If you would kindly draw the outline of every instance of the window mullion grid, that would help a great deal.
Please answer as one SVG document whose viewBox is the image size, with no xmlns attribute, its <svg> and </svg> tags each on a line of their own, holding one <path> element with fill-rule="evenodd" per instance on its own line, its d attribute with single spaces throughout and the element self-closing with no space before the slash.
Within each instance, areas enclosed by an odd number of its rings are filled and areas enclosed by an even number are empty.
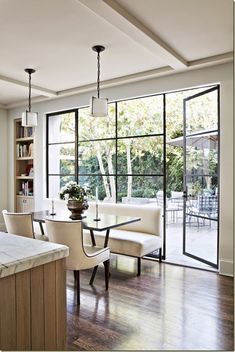
<svg viewBox="0 0 235 352">
<path fill-rule="evenodd" d="M 75 114 L 75 180 L 78 184 L 79 178 L 78 176 L 79 172 L 79 166 L 78 161 L 79 149 L 78 151 L 79 145 L 78 146 L 79 136 L 79 129 L 78 125 L 79 113 L 79 109 L 76 109 Z"/>
<path fill-rule="evenodd" d="M 70 142 L 66 141 L 59 141 L 61 142 L 47 143 L 48 146 L 58 145 L 65 144 L 72 144 L 76 142 L 74 141 L 68 141 Z"/>
<path fill-rule="evenodd" d="M 117 176 L 118 172 L 117 167 L 118 149 L 118 117 L 118 104 L 116 101 L 115 106 L 115 128 L 116 126 L 115 133 L 116 140 L 115 143 L 115 149 L 116 153 L 115 158 L 115 190 L 116 190 L 115 195 L 115 201 L 117 204 L 118 194 L 118 189 Z"/>
<path fill-rule="evenodd" d="M 166 200 L 167 202 L 166 193 L 167 182 L 166 169 L 166 95 L 164 92 L 163 97 L 163 194 L 164 200 L 163 204 L 164 208 L 163 227 L 163 251 L 162 255 L 163 259 L 166 259 Z"/>
<path fill-rule="evenodd" d="M 116 129 L 115 135 L 116 135 L 115 137 L 103 138 L 91 139 L 83 140 L 79 140 L 79 143 L 94 142 L 102 141 L 119 140 L 133 138 L 153 137 L 162 137 L 165 135 L 162 133 L 150 134 L 140 135 L 136 135 L 122 136 L 118 137 L 117 134 L 117 125 L 115 129 Z"/>
<path fill-rule="evenodd" d="M 48 199 L 49 195 L 49 154 L 48 156 L 49 152 L 49 143 L 48 145 L 49 141 L 49 117 L 50 116 L 46 115 L 46 176 L 47 174 L 46 179 L 47 179 L 46 190 L 46 196 Z"/>
</svg>

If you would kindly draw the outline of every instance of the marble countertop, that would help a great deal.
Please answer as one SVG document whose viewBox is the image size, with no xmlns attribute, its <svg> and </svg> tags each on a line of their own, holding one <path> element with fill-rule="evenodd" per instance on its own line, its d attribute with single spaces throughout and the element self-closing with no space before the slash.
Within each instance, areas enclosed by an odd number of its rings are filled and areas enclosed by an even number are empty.
<svg viewBox="0 0 235 352">
<path fill-rule="evenodd" d="M 30 269 L 34 267 L 48 263 L 52 261 L 58 260 L 68 256 L 69 254 L 69 248 L 66 246 L 45 241 L 41 241 L 20 236 L 0 232 L 0 278 L 4 277 L 23 271 Z"/>
</svg>

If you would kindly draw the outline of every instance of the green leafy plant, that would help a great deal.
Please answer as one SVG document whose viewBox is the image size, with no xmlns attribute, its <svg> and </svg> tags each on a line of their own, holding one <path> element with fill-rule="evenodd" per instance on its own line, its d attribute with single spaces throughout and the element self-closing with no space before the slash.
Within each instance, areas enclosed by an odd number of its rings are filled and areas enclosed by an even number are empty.
<svg viewBox="0 0 235 352">
<path fill-rule="evenodd" d="M 67 200 L 78 200 L 79 202 L 83 202 L 87 200 L 88 195 L 90 194 L 90 190 L 89 187 L 83 187 L 73 181 L 69 181 L 65 186 L 61 188 L 60 195 L 60 199 Z"/>
</svg>

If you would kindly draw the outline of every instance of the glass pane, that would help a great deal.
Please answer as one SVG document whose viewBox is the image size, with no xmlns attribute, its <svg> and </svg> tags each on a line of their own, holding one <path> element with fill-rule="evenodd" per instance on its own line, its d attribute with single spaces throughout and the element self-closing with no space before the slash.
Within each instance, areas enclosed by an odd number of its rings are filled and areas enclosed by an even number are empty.
<svg viewBox="0 0 235 352">
<path fill-rule="evenodd" d="M 186 221 L 186 235 L 187 233 L 186 242 L 186 252 L 194 255 L 212 263 L 217 264 L 217 221 L 203 219 L 190 216 L 187 216 Z"/>
<path fill-rule="evenodd" d="M 193 216 L 197 215 L 217 219 L 218 215 L 218 181 L 217 176 L 204 176 L 200 177 L 194 176 L 189 177 L 187 177 L 187 182 L 189 198 L 187 204 L 186 212 L 191 214 Z"/>
<path fill-rule="evenodd" d="M 75 181 L 75 176 L 64 176 L 58 175 L 60 176 L 49 176 L 49 193 L 48 197 L 51 198 L 59 198 L 60 189 L 68 182 L 71 181 Z"/>
<path fill-rule="evenodd" d="M 124 101 L 118 103 L 118 137 L 129 136 L 143 135 L 152 134 L 163 133 L 163 96 L 159 94 L 159 96 L 136 99 Z"/>
<path fill-rule="evenodd" d="M 156 194 L 159 190 L 163 189 L 163 176 L 117 176 L 117 191 L 118 189 L 117 198 L 118 202 L 138 204 L 157 204 Z"/>
<path fill-rule="evenodd" d="M 184 153 L 183 144 L 183 99 L 193 95 L 197 94 L 202 91 L 206 91 L 204 87 L 202 88 L 198 88 L 176 92 L 167 93 L 166 96 L 166 164 L 167 181 L 166 188 L 166 194 L 168 199 L 171 199 L 169 203 L 172 203 L 172 195 L 176 192 L 183 192 L 183 151 Z M 174 209 L 171 211 L 167 211 L 167 221 L 170 222 L 174 220 Z M 170 209 L 172 207 L 169 205 Z"/>
<path fill-rule="evenodd" d="M 108 117 L 99 117 L 95 118 L 90 115 L 90 108 L 85 108 L 79 109 L 79 140 L 101 139 L 106 138 L 114 138 L 116 134 L 115 111 L 115 104 L 110 103 L 108 106 Z"/>
<path fill-rule="evenodd" d="M 184 175 L 183 168 L 183 148 L 181 147 L 174 146 L 170 145 L 166 145 L 166 173 L 167 179 L 166 190 L 166 194 L 168 198 L 171 198 L 172 192 L 183 192 L 183 173 Z"/>
<path fill-rule="evenodd" d="M 163 137 L 142 137 L 138 138 L 134 138 L 118 139 L 118 151 L 117 166 L 118 174 L 163 174 Z"/>
<path fill-rule="evenodd" d="M 187 135 L 192 133 L 199 132 L 207 130 L 218 130 L 218 112 L 217 89 L 215 91 L 205 94 L 187 101 L 186 102 L 186 113 L 187 117 L 186 124 L 186 131 Z"/>
<path fill-rule="evenodd" d="M 116 162 L 115 157 L 115 141 L 113 140 L 110 141 L 106 140 L 104 141 L 81 142 L 79 145 L 79 174 L 99 174 L 97 173 L 106 174 L 114 174 L 116 170 L 115 163 Z"/>
<path fill-rule="evenodd" d="M 49 143 L 68 142 L 74 142 L 75 140 L 75 114 L 76 113 L 72 112 L 70 113 L 54 115 L 49 117 Z"/>
<path fill-rule="evenodd" d="M 183 136 L 183 99 L 188 97 L 192 95 L 198 94 L 200 92 L 205 91 L 205 87 L 201 88 L 196 88 L 177 92 L 167 93 L 166 96 L 166 129 L 167 143 L 172 140 L 172 145 L 174 145 L 174 139 Z M 182 142 L 183 138 L 181 140 L 181 146 L 183 146 Z M 179 147 L 179 142 L 177 139 L 177 144 Z"/>
<path fill-rule="evenodd" d="M 48 146 L 49 166 L 49 174 L 75 174 L 75 152 L 74 143 L 69 144 L 51 145 Z"/>
<path fill-rule="evenodd" d="M 96 187 L 98 187 L 98 195 L 99 201 L 111 202 L 115 202 L 116 200 L 116 190 L 115 177 L 113 176 L 102 175 L 98 176 L 81 176 L 80 174 L 79 179 L 79 184 L 89 186 L 91 190 L 91 194 L 89 198 L 91 200 L 95 200 L 96 194 Z"/>
<path fill-rule="evenodd" d="M 186 180 L 188 189 L 188 194 L 189 194 L 194 197 L 199 195 L 202 194 L 217 195 L 218 191 L 218 179 L 216 175 L 210 176 L 196 176 L 190 175 L 192 176 L 187 176 Z"/>
<path fill-rule="evenodd" d="M 199 135 L 192 137 L 186 137 L 186 156 L 187 170 L 187 174 L 200 175 L 216 175 L 218 170 L 217 171 L 218 161 L 218 134 L 216 131 L 215 133 Z"/>
</svg>

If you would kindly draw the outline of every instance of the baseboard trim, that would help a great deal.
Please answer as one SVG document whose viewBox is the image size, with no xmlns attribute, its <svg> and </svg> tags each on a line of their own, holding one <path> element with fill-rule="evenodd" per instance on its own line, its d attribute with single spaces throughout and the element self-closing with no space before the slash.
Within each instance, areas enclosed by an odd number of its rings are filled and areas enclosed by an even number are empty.
<svg viewBox="0 0 235 352">
<path fill-rule="evenodd" d="M 233 277 L 234 275 L 234 265 L 233 261 L 221 260 L 220 259 L 219 274 L 221 275 Z"/>
</svg>

